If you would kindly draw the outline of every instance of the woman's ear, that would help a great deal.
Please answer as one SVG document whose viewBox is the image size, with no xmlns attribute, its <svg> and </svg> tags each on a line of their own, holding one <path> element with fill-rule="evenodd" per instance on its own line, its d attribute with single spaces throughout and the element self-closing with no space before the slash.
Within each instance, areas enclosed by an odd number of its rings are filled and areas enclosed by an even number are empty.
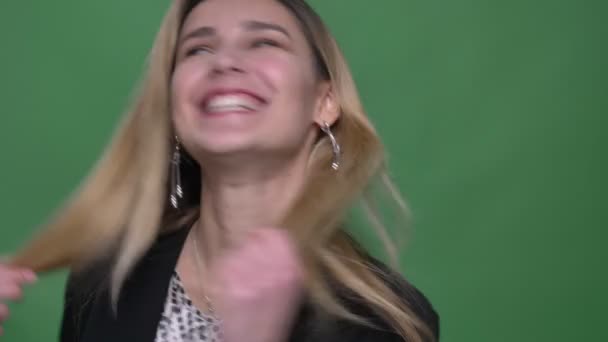
<svg viewBox="0 0 608 342">
<path fill-rule="evenodd" d="M 319 126 L 323 126 L 326 121 L 330 126 L 337 121 L 340 115 L 340 107 L 334 93 L 330 83 L 328 82 L 322 82 L 324 83 L 320 86 L 320 90 L 317 102 L 315 113 L 314 120 Z"/>
</svg>

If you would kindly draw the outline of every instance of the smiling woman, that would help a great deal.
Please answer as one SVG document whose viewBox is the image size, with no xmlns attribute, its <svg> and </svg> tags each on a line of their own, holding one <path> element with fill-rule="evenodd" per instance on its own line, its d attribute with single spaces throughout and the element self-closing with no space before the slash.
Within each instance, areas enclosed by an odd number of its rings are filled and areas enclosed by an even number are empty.
<svg viewBox="0 0 608 342">
<path fill-rule="evenodd" d="M 142 90 L 101 162 L 80 191 L 47 228 L 1 269 L 3 283 L 16 287 L 29 277 L 18 275 L 31 270 L 41 272 L 62 267 L 70 267 L 61 337 L 62 341 L 309 341 L 438 341 L 438 317 L 427 299 L 395 271 L 373 258 L 347 233 L 344 216 L 355 200 L 360 198 L 374 178 L 380 178 L 397 203 L 401 202 L 385 174 L 382 145 L 371 123 L 365 116 L 350 72 L 336 43 L 316 13 L 302 0 L 208 0 L 174 2 L 165 18 L 153 48 Z M 370 210 L 371 222 L 377 214 Z"/>
</svg>

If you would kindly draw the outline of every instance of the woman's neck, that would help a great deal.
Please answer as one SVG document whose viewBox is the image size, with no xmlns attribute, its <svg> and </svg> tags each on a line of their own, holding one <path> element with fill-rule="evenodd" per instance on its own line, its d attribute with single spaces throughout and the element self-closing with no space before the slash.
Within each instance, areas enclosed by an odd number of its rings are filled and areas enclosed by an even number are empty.
<svg viewBox="0 0 608 342">
<path fill-rule="evenodd" d="M 212 258 L 223 249 L 239 243 L 246 236 L 248 232 L 257 228 L 277 227 L 300 191 L 305 179 L 306 165 L 307 160 L 301 158 L 281 167 L 275 165 L 264 170 L 257 169 L 250 172 L 244 168 L 237 173 L 219 172 L 211 174 L 204 174 L 202 181 L 201 206 L 199 220 L 194 228 L 198 230 L 199 243 L 205 252 L 205 258 Z"/>
</svg>

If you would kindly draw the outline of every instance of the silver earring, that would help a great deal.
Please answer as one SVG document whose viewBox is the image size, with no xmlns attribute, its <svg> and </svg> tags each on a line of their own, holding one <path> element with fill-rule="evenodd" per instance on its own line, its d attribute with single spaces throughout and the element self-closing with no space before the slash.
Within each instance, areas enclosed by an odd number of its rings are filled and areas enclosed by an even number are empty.
<svg viewBox="0 0 608 342">
<path fill-rule="evenodd" d="M 325 121 L 323 121 L 323 125 L 321 126 L 321 130 L 328 135 L 332 145 L 333 155 L 333 160 L 331 166 L 334 170 L 338 170 L 340 165 L 340 160 L 341 148 L 331 130 L 330 127 L 329 123 Z"/>
<path fill-rule="evenodd" d="M 181 156 L 180 143 L 176 135 L 175 138 L 175 146 L 171 161 L 171 186 L 170 201 L 172 205 L 175 209 L 179 208 L 179 200 L 183 198 L 183 191 L 181 181 L 180 166 L 181 160 Z"/>
</svg>

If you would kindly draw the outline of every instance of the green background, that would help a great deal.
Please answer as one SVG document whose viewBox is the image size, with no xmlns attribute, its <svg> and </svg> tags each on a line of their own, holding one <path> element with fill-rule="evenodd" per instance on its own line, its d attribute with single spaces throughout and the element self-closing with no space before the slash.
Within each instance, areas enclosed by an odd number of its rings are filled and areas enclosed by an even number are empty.
<svg viewBox="0 0 608 342">
<path fill-rule="evenodd" d="M 318 0 L 312 2 L 326 20 L 342 46 L 354 72 L 366 108 L 388 146 L 393 175 L 414 211 L 414 234 L 404 258 L 406 275 L 429 297 L 441 315 L 442 341 L 608 341 L 607 320 L 607 237 L 607 127 L 607 34 L 605 1 L 379 0 Z M 5 1 L 0 2 L 0 215 L 0 253 L 11 253 L 63 201 L 91 167 L 112 132 L 143 67 L 143 62 L 168 1 Z M 27 289 L 25 301 L 11 305 L 12 314 L 1 341 L 56 341 L 65 273 L 47 276 Z"/>
</svg>

